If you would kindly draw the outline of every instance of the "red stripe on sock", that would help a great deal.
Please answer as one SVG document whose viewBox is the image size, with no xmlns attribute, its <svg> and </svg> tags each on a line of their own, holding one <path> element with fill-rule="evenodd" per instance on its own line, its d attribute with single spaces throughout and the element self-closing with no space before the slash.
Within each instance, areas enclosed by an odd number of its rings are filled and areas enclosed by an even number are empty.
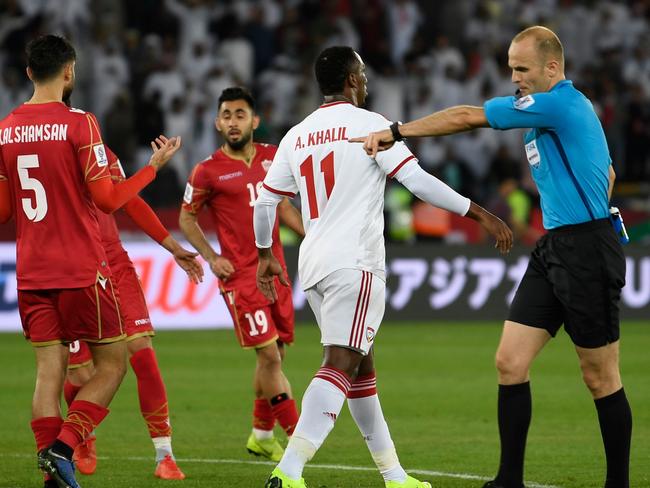
<svg viewBox="0 0 650 488">
<path fill-rule="evenodd" d="M 138 351 L 130 357 L 130 362 L 136 376 L 139 400 L 142 417 L 145 421 L 151 437 L 170 437 L 172 432 L 169 417 L 168 402 L 164 383 L 159 368 L 154 350 L 150 348 L 145 348 Z"/>
<path fill-rule="evenodd" d="M 98 426 L 108 413 L 108 409 L 92 402 L 81 400 L 74 400 L 69 407 L 68 414 L 63 424 L 57 439 L 63 442 L 74 449 L 80 443 Z"/>
<path fill-rule="evenodd" d="M 346 395 L 350 388 L 350 380 L 348 375 L 344 372 L 332 367 L 321 367 L 317 373 L 316 372 L 315 378 L 319 378 L 331 383 L 342 391 Z"/>
<path fill-rule="evenodd" d="M 377 393 L 376 384 L 376 376 L 374 372 L 367 375 L 360 376 L 353 382 L 351 386 L 347 396 L 349 399 L 362 398 L 378 394 Z"/>
</svg>

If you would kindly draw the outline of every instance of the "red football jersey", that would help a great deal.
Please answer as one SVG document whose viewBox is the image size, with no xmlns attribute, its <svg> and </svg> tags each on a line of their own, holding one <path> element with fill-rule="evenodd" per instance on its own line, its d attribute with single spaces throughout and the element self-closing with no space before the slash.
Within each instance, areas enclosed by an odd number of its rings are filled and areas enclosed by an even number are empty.
<svg viewBox="0 0 650 488">
<path fill-rule="evenodd" d="M 17 229 L 17 287 L 22 290 L 76 288 L 89 286 L 96 281 L 98 272 L 105 277 L 110 276 L 110 271 L 102 244 L 96 215 L 97 211 L 85 184 L 99 179 L 110 177 L 106 153 L 97 121 L 93 114 L 70 108 L 59 102 L 42 104 L 23 104 L 0 122 L 0 177 L 8 180 L 12 193 Z"/>
<path fill-rule="evenodd" d="M 209 207 L 221 249 L 221 255 L 231 261 L 235 269 L 229 280 L 221 283 L 224 289 L 234 288 L 242 284 L 255 283 L 258 255 L 253 228 L 253 213 L 254 203 L 267 171 L 273 160 L 277 147 L 273 145 L 255 143 L 255 155 L 249 167 L 243 160 L 230 158 L 220 149 L 207 159 L 196 165 L 189 177 L 184 197 L 183 209 L 197 215 L 204 205 Z M 283 252 L 279 236 L 279 228 L 277 220 L 273 232 L 273 240 L 272 253 L 286 269 Z"/>
<path fill-rule="evenodd" d="M 123 248 L 115 218 L 112 214 L 107 214 L 97 209 L 97 216 L 102 243 L 112 270 L 115 271 L 119 265 L 130 265 L 132 264 L 126 250 Z M 107 146 L 105 146 L 108 160 L 108 170 L 115 185 L 127 179 L 118 158 Z"/>
</svg>

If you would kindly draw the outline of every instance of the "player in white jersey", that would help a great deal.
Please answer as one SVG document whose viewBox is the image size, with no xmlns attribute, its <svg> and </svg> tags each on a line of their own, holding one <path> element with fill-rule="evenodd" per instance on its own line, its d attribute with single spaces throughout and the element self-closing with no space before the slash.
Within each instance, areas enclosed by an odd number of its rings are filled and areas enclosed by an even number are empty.
<svg viewBox="0 0 650 488">
<path fill-rule="evenodd" d="M 415 157 L 403 143 L 397 143 L 389 150 L 378 153 L 374 159 L 366 155 L 361 145 L 347 143 L 350 138 L 387 127 L 391 123 L 381 115 L 358 108 L 366 99 L 365 66 L 358 54 L 348 47 L 331 47 L 322 52 L 316 61 L 315 72 L 325 103 L 285 135 L 265 179 L 254 209 L 255 237 L 259 251 L 258 286 L 269 299 L 276 298 L 275 277 L 286 283 L 281 267 L 270 251 L 276 207 L 283 197 L 301 194 L 303 220 L 306 236 L 301 245 L 299 261 L 300 279 L 321 330 L 321 341 L 324 347 L 324 362 L 304 394 L 300 419 L 283 457 L 266 482 L 267 488 L 300 488 L 305 486 L 302 476 L 303 469 L 330 432 L 346 398 L 352 415 L 388 488 L 427 488 L 431 485 L 408 476 L 400 464 L 377 395 L 372 346 L 383 316 L 385 303 L 385 264 L 383 206 L 386 177 L 395 177 L 417 196 L 434 205 L 477 220 L 496 240 L 496 246 L 504 253 L 512 247 L 512 232 L 503 222 L 420 168 Z"/>
</svg>

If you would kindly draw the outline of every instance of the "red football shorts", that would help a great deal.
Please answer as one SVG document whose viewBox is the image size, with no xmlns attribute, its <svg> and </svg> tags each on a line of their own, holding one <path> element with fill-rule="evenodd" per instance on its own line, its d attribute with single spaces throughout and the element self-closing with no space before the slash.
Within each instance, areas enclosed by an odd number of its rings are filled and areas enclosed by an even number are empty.
<svg viewBox="0 0 650 488">
<path fill-rule="evenodd" d="M 294 336 L 294 313 L 291 287 L 282 286 L 276 280 L 276 287 L 279 298 L 272 305 L 257 288 L 255 283 L 230 290 L 222 290 L 222 295 L 233 319 L 235 332 L 242 348 L 261 348 L 278 340 L 286 344 L 292 344 Z"/>
<path fill-rule="evenodd" d="M 113 277 L 116 287 L 119 291 L 120 303 L 120 310 L 124 326 L 128 341 L 145 336 L 154 336 L 154 332 L 145 298 L 139 278 L 133 265 L 116 267 L 113 271 Z"/>
<path fill-rule="evenodd" d="M 86 342 L 77 340 L 69 344 L 69 349 L 68 368 L 71 369 L 79 368 L 91 363 L 93 359 L 90 349 Z"/>
<path fill-rule="evenodd" d="M 128 341 L 145 336 L 153 336 L 154 333 L 144 295 L 140 282 L 134 267 L 132 265 L 117 268 L 113 275 L 120 298 L 120 312 Z M 72 369 L 84 366 L 93 360 L 90 349 L 84 341 L 75 341 L 69 345 L 68 367 Z"/>
<path fill-rule="evenodd" d="M 25 337 L 31 341 L 34 346 L 44 346 L 59 343 L 66 343 L 78 340 L 101 343 L 115 342 L 124 338 L 124 332 L 118 302 L 118 293 L 109 277 L 104 280 L 98 279 L 96 283 L 86 288 L 42 290 L 18 290 L 18 305 Z"/>
</svg>

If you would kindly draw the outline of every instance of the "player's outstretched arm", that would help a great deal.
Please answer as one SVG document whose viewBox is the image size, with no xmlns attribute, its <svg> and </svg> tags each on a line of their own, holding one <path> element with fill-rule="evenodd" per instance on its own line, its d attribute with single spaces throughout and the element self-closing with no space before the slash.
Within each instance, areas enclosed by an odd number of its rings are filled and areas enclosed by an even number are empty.
<svg viewBox="0 0 650 488">
<path fill-rule="evenodd" d="M 203 269 L 200 263 L 196 259 L 197 253 L 190 252 L 182 247 L 162 224 L 153 210 L 141 197 L 135 196 L 123 207 L 125 211 L 137 226 L 151 238 L 171 253 L 178 265 L 187 273 L 188 277 L 192 282 L 197 283 L 202 282 L 203 276 Z"/>
<path fill-rule="evenodd" d="M 11 218 L 13 214 L 13 208 L 9 183 L 7 179 L 0 179 L 0 223 L 4 224 L 8 222 Z"/>
<path fill-rule="evenodd" d="M 291 203 L 288 198 L 284 198 L 278 206 L 278 215 L 281 223 L 288 227 L 302 238 L 304 238 L 305 234 L 302 218 L 300 213 Z"/>
<path fill-rule="evenodd" d="M 483 107 L 460 105 L 436 112 L 422 118 L 398 126 L 399 135 L 403 138 L 430 136 L 441 136 L 453 134 L 477 128 L 489 126 Z M 349 142 L 357 143 L 362 142 L 364 149 L 369 156 L 375 157 L 379 151 L 389 149 L 394 144 L 395 139 L 391 130 L 387 129 L 361 137 L 350 138 Z"/>
<path fill-rule="evenodd" d="M 496 247 L 503 253 L 507 253 L 511 249 L 513 240 L 512 232 L 504 222 L 467 198 L 459 194 L 443 182 L 425 171 L 414 160 L 401 168 L 395 176 L 411 192 L 422 200 L 440 208 L 474 219 L 478 222 L 492 235 L 496 238 Z"/>
<path fill-rule="evenodd" d="M 513 235 L 512 231 L 502 220 L 472 201 L 466 216 L 476 221 L 484 227 L 486 231 L 496 239 L 495 246 L 502 254 L 506 254 L 511 250 L 513 243 Z"/>
<path fill-rule="evenodd" d="M 151 143 L 154 152 L 147 166 L 131 177 L 116 185 L 113 184 L 110 178 L 100 178 L 87 184 L 92 199 L 99 209 L 107 213 L 111 213 L 123 206 L 154 179 L 156 171 L 164 166 L 181 147 L 181 138 L 174 138 L 168 139 L 161 135 L 156 141 Z"/>
<path fill-rule="evenodd" d="M 216 253 L 209 242 L 198 223 L 196 214 L 190 212 L 181 207 L 179 218 L 179 225 L 184 235 L 190 243 L 208 263 L 213 274 L 219 278 L 225 281 L 231 276 L 235 269 L 230 261 Z"/>
</svg>

